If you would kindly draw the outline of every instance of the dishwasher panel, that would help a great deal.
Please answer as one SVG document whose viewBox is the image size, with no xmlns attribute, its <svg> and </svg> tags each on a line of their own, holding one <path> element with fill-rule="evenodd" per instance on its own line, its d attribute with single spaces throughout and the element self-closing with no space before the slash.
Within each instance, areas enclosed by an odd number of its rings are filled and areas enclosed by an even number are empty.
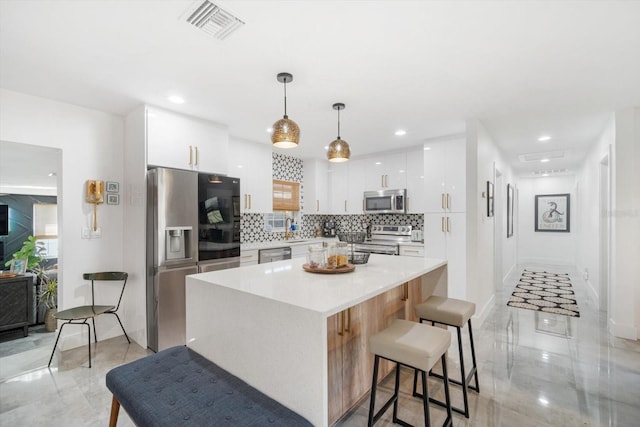
<svg viewBox="0 0 640 427">
<path fill-rule="evenodd" d="M 277 248 L 272 248 L 259 250 L 259 264 L 291 259 L 291 247 L 279 247 Z"/>
</svg>

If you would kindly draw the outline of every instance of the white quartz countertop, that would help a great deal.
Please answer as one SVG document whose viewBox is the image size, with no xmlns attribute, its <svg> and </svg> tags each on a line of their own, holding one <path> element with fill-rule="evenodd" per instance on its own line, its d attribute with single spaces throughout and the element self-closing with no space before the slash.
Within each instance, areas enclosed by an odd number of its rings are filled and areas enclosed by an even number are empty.
<svg viewBox="0 0 640 427">
<path fill-rule="evenodd" d="M 305 259 L 301 258 L 198 274 L 187 277 L 200 281 L 277 301 L 316 312 L 327 317 L 398 286 L 406 282 L 436 269 L 446 264 L 445 260 L 416 257 L 404 257 L 372 254 L 367 264 L 357 265 L 355 271 L 341 274 L 320 274 L 303 271 Z M 189 280 L 187 280 L 187 294 L 189 291 Z"/>
</svg>

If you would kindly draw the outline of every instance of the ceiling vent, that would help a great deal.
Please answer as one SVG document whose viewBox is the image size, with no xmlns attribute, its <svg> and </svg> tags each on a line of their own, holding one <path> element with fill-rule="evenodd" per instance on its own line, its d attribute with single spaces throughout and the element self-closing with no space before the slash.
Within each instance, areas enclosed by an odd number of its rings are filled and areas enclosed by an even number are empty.
<svg viewBox="0 0 640 427">
<path fill-rule="evenodd" d="M 567 152 L 563 151 L 550 151 L 546 152 L 543 152 L 526 154 L 522 154 L 518 156 L 519 160 L 524 163 L 531 162 L 539 162 L 543 159 L 559 159 L 564 158 Z"/>
<path fill-rule="evenodd" d="M 217 39 L 223 40 L 245 23 L 227 11 L 207 0 L 203 2 L 197 2 L 186 12 L 187 22 L 202 30 L 208 35 Z"/>
</svg>

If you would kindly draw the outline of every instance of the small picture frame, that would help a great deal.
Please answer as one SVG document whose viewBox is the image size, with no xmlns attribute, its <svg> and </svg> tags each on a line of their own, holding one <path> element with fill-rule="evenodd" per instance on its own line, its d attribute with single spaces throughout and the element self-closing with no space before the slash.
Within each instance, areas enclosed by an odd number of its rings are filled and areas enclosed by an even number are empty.
<svg viewBox="0 0 640 427">
<path fill-rule="evenodd" d="M 552 194 L 548 195 L 535 195 L 535 232 L 570 232 L 570 194 Z"/>
<path fill-rule="evenodd" d="M 119 184 L 118 182 L 108 181 L 106 183 L 106 191 L 110 193 L 118 193 L 119 191 Z"/>
<path fill-rule="evenodd" d="M 487 216 L 489 217 L 493 217 L 494 215 L 494 185 L 491 181 L 487 181 L 486 183 L 487 189 L 486 188 L 487 200 Z"/>
<path fill-rule="evenodd" d="M 112 205 L 118 205 L 119 203 L 119 194 L 107 194 L 107 204 Z"/>
<path fill-rule="evenodd" d="M 11 260 L 10 268 L 10 272 L 18 274 L 25 274 L 26 272 L 27 265 L 28 259 L 23 259 L 15 258 Z"/>
</svg>

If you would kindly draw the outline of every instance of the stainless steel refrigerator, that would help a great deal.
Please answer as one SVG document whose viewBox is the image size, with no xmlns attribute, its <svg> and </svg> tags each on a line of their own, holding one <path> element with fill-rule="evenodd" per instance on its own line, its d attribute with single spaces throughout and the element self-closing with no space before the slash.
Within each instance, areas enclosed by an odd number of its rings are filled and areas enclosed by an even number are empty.
<svg viewBox="0 0 640 427">
<path fill-rule="evenodd" d="M 184 345 L 186 340 L 185 307 L 185 276 L 198 273 L 198 172 L 160 168 L 148 170 L 147 181 L 147 315 L 148 347 L 156 352 L 175 345 Z"/>
</svg>

